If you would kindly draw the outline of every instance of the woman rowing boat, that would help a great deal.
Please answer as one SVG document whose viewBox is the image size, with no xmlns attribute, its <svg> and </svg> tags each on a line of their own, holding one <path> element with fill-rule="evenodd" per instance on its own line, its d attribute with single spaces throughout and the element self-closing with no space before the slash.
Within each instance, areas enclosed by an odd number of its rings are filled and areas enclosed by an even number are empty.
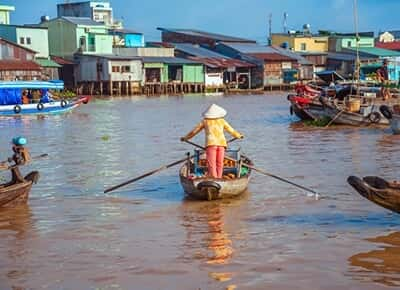
<svg viewBox="0 0 400 290">
<path fill-rule="evenodd" d="M 224 118 L 227 114 L 226 110 L 216 104 L 212 104 L 203 114 L 204 119 L 191 131 L 184 137 L 180 138 L 182 142 L 192 138 L 204 129 L 205 131 L 206 154 L 208 171 L 208 176 L 215 178 L 222 178 L 223 174 L 224 160 L 225 152 L 227 144 L 224 134 L 224 129 L 235 138 L 243 138 L 243 135 L 233 129 L 230 125 Z"/>
</svg>

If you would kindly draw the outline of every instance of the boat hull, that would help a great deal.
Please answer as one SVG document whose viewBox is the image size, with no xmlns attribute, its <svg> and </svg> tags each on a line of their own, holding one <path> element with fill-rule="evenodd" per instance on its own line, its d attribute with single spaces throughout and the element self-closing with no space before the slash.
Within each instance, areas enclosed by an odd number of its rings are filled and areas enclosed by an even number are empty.
<svg viewBox="0 0 400 290">
<path fill-rule="evenodd" d="M 347 181 L 358 193 L 367 199 L 376 204 L 397 213 L 400 213 L 400 184 L 396 183 L 392 183 L 388 182 L 381 178 L 373 176 L 369 177 L 365 177 L 361 179 L 355 176 L 350 176 Z"/>
<path fill-rule="evenodd" d="M 239 178 L 229 179 L 220 179 L 203 177 L 194 179 L 187 175 L 187 163 L 181 167 L 180 172 L 180 182 L 185 193 L 190 197 L 194 199 L 203 200 L 210 200 L 232 198 L 237 197 L 244 193 L 248 186 L 250 178 L 250 172 L 246 175 Z"/>
<path fill-rule="evenodd" d="M 33 115 L 41 115 L 56 114 L 60 114 L 68 112 L 76 108 L 82 104 L 88 102 L 88 97 L 82 97 L 75 101 L 67 102 L 63 103 L 62 101 L 59 101 L 47 103 L 43 103 L 41 107 L 39 104 L 30 104 L 10 105 L 6 105 L 0 106 L 0 116 L 10 116 Z"/>
<path fill-rule="evenodd" d="M 333 120 L 332 122 L 335 124 L 341 125 L 360 126 L 381 125 L 385 126 L 389 125 L 389 120 L 382 115 L 379 111 L 375 110 L 370 114 L 366 116 L 360 113 L 352 112 L 341 110 L 337 107 L 330 103 L 326 100 L 322 100 L 323 108 L 323 114 Z M 371 114 L 376 114 L 372 116 Z"/>
<path fill-rule="evenodd" d="M 22 204 L 26 204 L 28 200 L 30 191 L 32 187 L 33 183 L 36 183 L 39 177 L 39 173 L 34 171 L 29 174 L 25 177 L 25 182 L 18 183 L 12 184 L 6 184 L 0 185 L 0 207 L 10 207 Z"/>
<path fill-rule="evenodd" d="M 321 117 L 323 113 L 323 109 L 322 104 L 317 103 L 311 99 L 308 100 L 307 99 L 303 97 L 299 97 L 295 95 L 289 95 L 288 98 L 291 104 L 291 108 L 290 110 L 291 114 L 293 113 L 299 118 L 302 120 L 315 120 Z M 303 100 L 307 100 L 305 103 Z"/>
</svg>

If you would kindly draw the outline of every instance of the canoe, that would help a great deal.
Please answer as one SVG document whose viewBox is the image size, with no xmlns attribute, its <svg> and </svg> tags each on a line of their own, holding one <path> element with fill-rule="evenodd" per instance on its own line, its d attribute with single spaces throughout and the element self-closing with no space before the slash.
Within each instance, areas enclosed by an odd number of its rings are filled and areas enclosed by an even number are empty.
<svg viewBox="0 0 400 290">
<path fill-rule="evenodd" d="M 39 174 L 37 171 L 33 171 L 24 177 L 24 182 L 11 182 L 4 184 L 0 184 L 0 207 L 8 207 L 27 203 L 30 191 L 33 184 L 37 182 L 39 178 Z"/>
<path fill-rule="evenodd" d="M 400 134 L 400 114 L 396 109 L 396 112 L 395 112 L 387 106 L 385 105 L 380 106 L 380 108 L 381 113 L 388 119 L 389 119 L 390 125 L 390 126 L 394 134 Z"/>
<path fill-rule="evenodd" d="M 246 191 L 250 179 L 251 169 L 247 168 L 243 163 L 246 163 L 252 166 L 252 162 L 245 156 L 242 156 L 237 159 L 241 161 L 224 167 L 224 176 L 220 179 L 207 177 L 203 174 L 207 173 L 204 171 L 206 166 L 198 166 L 199 162 L 204 164 L 204 159 L 198 159 L 195 157 L 189 159 L 181 168 L 179 172 L 180 181 L 184 191 L 188 196 L 194 199 L 211 201 L 212 200 L 237 197 Z M 205 158 L 203 153 L 201 158 Z"/>
<path fill-rule="evenodd" d="M 323 105 L 323 114 L 333 120 L 333 124 L 356 126 L 384 125 L 389 125 L 389 120 L 382 115 L 379 111 L 377 106 L 372 106 L 365 113 L 348 111 L 346 108 L 339 107 L 332 102 L 327 99 L 328 98 L 321 97 L 320 100 Z"/>
<path fill-rule="evenodd" d="M 389 182 L 379 177 L 373 176 L 363 177 L 365 178 L 361 179 L 355 176 L 350 176 L 347 181 L 358 193 L 372 202 L 380 206 L 390 210 L 397 213 L 400 213 L 400 183 L 396 182 Z"/>
</svg>

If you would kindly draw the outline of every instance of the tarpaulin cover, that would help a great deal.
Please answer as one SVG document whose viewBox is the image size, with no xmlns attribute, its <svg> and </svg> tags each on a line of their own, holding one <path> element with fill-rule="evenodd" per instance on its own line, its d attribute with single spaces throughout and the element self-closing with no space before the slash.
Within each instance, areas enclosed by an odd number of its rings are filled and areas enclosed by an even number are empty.
<svg viewBox="0 0 400 290">
<path fill-rule="evenodd" d="M 22 104 L 22 90 L 20 89 L 0 89 L 0 105 L 11 105 Z"/>
</svg>

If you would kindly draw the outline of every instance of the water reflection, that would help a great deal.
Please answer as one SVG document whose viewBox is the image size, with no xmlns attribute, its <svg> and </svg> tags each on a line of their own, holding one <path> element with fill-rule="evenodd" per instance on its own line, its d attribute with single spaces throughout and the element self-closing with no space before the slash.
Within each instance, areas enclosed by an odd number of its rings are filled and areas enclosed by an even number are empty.
<svg viewBox="0 0 400 290">
<path fill-rule="evenodd" d="M 400 286 L 400 232 L 396 232 L 385 236 L 380 236 L 375 238 L 367 239 L 369 241 L 377 244 L 381 244 L 378 249 L 354 255 L 348 259 L 351 266 L 350 272 L 352 277 L 357 280 L 368 282 L 374 282 L 388 286 Z"/>
</svg>

